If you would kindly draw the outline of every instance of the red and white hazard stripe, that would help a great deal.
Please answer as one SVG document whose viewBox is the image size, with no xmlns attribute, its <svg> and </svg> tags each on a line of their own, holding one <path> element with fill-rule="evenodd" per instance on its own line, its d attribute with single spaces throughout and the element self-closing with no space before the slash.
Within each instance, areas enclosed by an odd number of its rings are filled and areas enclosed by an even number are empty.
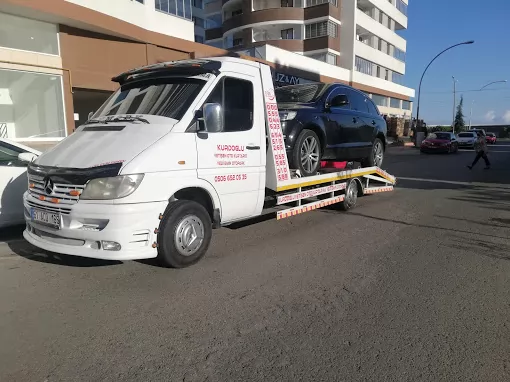
<svg viewBox="0 0 510 382">
<path fill-rule="evenodd" d="M 277 212 L 277 220 L 283 219 L 303 213 L 311 211 L 330 205 L 344 201 L 344 195 L 340 195 L 340 196 L 327 199 L 307 204 L 303 206 L 300 206 L 280 211 Z"/>
</svg>

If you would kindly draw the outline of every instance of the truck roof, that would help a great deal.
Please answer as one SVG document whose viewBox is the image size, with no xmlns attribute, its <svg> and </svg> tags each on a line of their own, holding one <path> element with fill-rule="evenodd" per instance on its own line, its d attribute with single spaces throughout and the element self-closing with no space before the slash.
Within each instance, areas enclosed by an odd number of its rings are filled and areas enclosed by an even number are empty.
<svg viewBox="0 0 510 382">
<path fill-rule="evenodd" d="M 259 67 L 260 63 L 236 57 L 212 57 L 210 58 L 194 59 L 170 61 L 161 63 L 152 64 L 136 68 L 122 73 L 112 78 L 112 81 L 122 84 L 138 75 L 153 73 L 171 73 L 187 75 L 195 75 L 209 73 L 217 74 L 224 63 L 225 64 L 241 64 L 253 67 Z"/>
</svg>

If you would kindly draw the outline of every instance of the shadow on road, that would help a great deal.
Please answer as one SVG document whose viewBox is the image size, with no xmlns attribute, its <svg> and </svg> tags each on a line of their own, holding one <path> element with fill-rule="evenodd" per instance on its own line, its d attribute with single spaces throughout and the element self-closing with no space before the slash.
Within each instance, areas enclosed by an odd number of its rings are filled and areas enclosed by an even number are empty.
<svg viewBox="0 0 510 382">
<path fill-rule="evenodd" d="M 510 260 L 510 244 L 500 243 L 496 243 L 488 241 L 478 237 L 474 238 L 464 237 L 453 237 L 451 239 L 452 243 L 447 245 L 452 248 L 469 252 L 475 252 L 478 254 L 491 258 L 501 260 Z"/>
<path fill-rule="evenodd" d="M 33 246 L 24 240 L 22 241 L 9 242 L 8 245 L 10 249 L 13 253 L 29 260 L 39 262 L 71 267 L 83 268 L 90 267 L 102 267 L 122 264 L 122 261 L 108 261 L 81 257 L 77 256 L 63 255 L 47 252 Z"/>
</svg>

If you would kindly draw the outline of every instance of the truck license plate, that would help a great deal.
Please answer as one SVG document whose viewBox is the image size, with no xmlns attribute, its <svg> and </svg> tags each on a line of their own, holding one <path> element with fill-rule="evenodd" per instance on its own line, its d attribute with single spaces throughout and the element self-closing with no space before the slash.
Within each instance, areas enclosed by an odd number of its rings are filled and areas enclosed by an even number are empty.
<svg viewBox="0 0 510 382">
<path fill-rule="evenodd" d="M 51 226 L 55 228 L 60 229 L 60 214 L 52 213 L 44 211 L 39 210 L 32 208 L 31 211 L 31 220 L 38 223 Z"/>
</svg>

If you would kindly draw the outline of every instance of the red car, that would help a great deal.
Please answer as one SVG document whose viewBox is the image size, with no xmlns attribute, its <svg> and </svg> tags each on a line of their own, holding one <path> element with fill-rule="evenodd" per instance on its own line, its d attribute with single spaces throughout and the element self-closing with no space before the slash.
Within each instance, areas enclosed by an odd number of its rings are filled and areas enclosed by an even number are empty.
<svg viewBox="0 0 510 382">
<path fill-rule="evenodd" d="M 486 138 L 486 143 L 491 144 L 495 144 L 496 142 L 496 135 L 493 133 L 487 133 Z"/>
<path fill-rule="evenodd" d="M 448 153 L 458 153 L 458 143 L 455 134 L 448 132 L 436 132 L 428 135 L 425 140 L 421 142 L 420 151 L 423 153 L 439 152 Z"/>
</svg>

